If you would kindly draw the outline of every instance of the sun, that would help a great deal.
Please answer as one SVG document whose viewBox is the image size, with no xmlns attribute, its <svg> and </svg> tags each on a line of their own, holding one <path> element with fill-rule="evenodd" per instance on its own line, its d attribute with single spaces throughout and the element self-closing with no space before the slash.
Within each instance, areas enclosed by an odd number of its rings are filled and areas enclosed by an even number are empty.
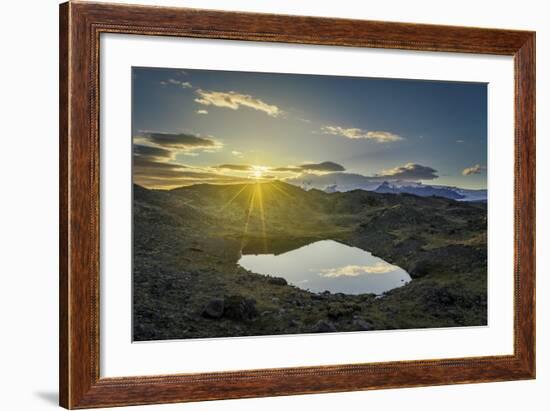
<svg viewBox="0 0 550 411">
<path fill-rule="evenodd" d="M 264 174 L 268 169 L 267 167 L 263 166 L 252 166 L 252 172 L 251 177 L 255 179 L 261 179 L 264 175 Z"/>
</svg>

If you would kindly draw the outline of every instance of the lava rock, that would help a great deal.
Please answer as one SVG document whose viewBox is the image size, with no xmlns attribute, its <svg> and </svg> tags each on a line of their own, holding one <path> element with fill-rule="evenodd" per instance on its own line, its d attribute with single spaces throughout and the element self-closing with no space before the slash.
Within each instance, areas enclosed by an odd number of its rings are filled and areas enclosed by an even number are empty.
<svg viewBox="0 0 550 411">
<path fill-rule="evenodd" d="M 355 319 L 353 322 L 354 326 L 360 330 L 363 331 L 368 331 L 372 329 L 372 324 L 362 319 Z"/>
<path fill-rule="evenodd" d="M 268 279 L 268 283 L 276 285 L 288 285 L 287 280 L 281 277 L 271 277 Z"/>
<path fill-rule="evenodd" d="M 289 326 L 292 327 L 299 327 L 301 324 L 301 322 L 297 320 L 293 319 L 292 318 L 289 322 Z"/>
<path fill-rule="evenodd" d="M 219 298 L 212 299 L 206 304 L 201 313 L 203 317 L 217 319 L 222 317 L 224 313 L 225 304 L 223 299 Z"/>
<path fill-rule="evenodd" d="M 256 300 L 250 298 L 246 298 L 242 296 L 230 296 L 225 299 L 225 305 L 224 316 L 231 319 L 241 321 L 249 321 L 253 319 L 258 316 L 258 312 L 256 308 Z"/>
<path fill-rule="evenodd" d="M 433 268 L 433 264 L 426 260 L 420 260 L 414 265 L 410 271 L 410 276 L 413 278 L 420 278 L 425 276 L 431 272 Z"/>
<path fill-rule="evenodd" d="M 337 332 L 336 328 L 332 322 L 324 320 L 319 320 L 315 325 L 312 330 L 312 331 L 316 333 Z"/>
</svg>

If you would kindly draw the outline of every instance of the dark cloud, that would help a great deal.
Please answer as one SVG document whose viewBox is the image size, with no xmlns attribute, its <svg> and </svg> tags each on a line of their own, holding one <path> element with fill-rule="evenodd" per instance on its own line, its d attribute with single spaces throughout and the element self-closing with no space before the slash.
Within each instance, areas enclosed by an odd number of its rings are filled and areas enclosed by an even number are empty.
<svg viewBox="0 0 550 411">
<path fill-rule="evenodd" d="M 280 167 L 272 169 L 272 171 L 281 172 L 292 172 L 296 173 L 307 172 L 338 172 L 345 171 L 345 168 L 341 165 L 337 163 L 329 161 L 318 163 L 313 163 L 303 164 L 298 166 L 284 167 Z"/>
<path fill-rule="evenodd" d="M 205 139 L 194 136 L 157 133 L 152 133 L 146 136 L 140 136 L 141 139 L 147 138 L 147 143 L 156 145 L 133 144 L 133 179 L 134 183 L 150 188 L 168 189 L 188 185 L 202 183 L 219 184 L 242 183 L 248 179 L 225 175 L 217 172 L 185 165 L 174 162 L 176 153 L 180 151 L 181 144 L 193 145 L 202 147 Z M 249 170 L 251 166 L 225 164 L 214 168 L 238 170 Z"/>
<path fill-rule="evenodd" d="M 213 167 L 219 169 L 223 169 L 235 171 L 250 171 L 254 168 L 252 166 L 244 164 L 224 164 Z"/>
<path fill-rule="evenodd" d="M 234 184 L 251 182 L 250 180 L 225 177 L 213 173 L 209 174 L 199 173 L 190 173 L 189 175 L 169 176 L 170 177 L 158 176 L 146 176 L 134 177 L 134 183 L 147 188 L 164 189 L 169 189 L 197 184 Z"/>
<path fill-rule="evenodd" d="M 301 169 L 297 167 L 277 167 L 279 168 L 275 168 L 271 169 L 271 171 L 278 172 L 292 172 L 296 173 L 301 172 Z"/>
<path fill-rule="evenodd" d="M 170 170 L 183 169 L 188 168 L 187 166 L 180 164 L 162 161 L 158 161 L 154 158 L 142 156 L 134 155 L 133 160 L 134 174 L 138 171 L 153 170 L 153 171 L 160 170 Z"/>
<path fill-rule="evenodd" d="M 342 172 L 336 172 L 320 174 L 310 173 L 303 173 L 294 177 L 284 180 L 287 182 L 304 188 L 305 189 L 316 188 L 324 190 L 341 191 L 347 191 L 356 189 L 371 190 L 375 190 L 383 181 L 400 181 L 417 182 L 420 180 L 432 180 L 438 178 L 436 170 L 430 167 L 412 163 L 390 169 L 371 176 Z"/>
<path fill-rule="evenodd" d="M 297 166 L 281 167 L 270 169 L 271 171 L 276 172 L 291 172 L 295 173 L 310 172 L 334 172 L 343 171 L 346 169 L 339 164 L 329 161 L 319 163 L 310 163 Z M 219 169 L 223 169 L 235 171 L 253 171 L 253 166 L 244 164 L 223 164 L 213 167 Z"/>
<path fill-rule="evenodd" d="M 219 146 L 219 142 L 211 139 L 201 137 L 191 134 L 179 133 L 181 134 L 163 133 L 148 133 L 143 136 L 152 143 L 167 148 L 177 149 L 200 148 L 214 148 Z"/>
<path fill-rule="evenodd" d="M 302 170 L 310 171 L 331 172 L 337 172 L 346 170 L 342 165 L 329 161 L 325 161 L 317 164 L 313 163 L 305 164 L 298 166 Z"/>
<path fill-rule="evenodd" d="M 134 164 L 133 175 L 134 183 L 150 188 L 158 188 L 165 189 L 201 183 L 220 184 L 238 183 L 247 180 L 213 172 L 209 172 L 198 169 L 194 170 L 187 166 L 178 164 L 162 162 L 158 162 L 138 156 L 134 156 Z"/>
<path fill-rule="evenodd" d="M 142 133 L 134 137 L 134 145 L 138 145 L 143 146 L 163 149 L 175 152 L 213 151 L 221 149 L 223 145 L 222 143 L 211 138 L 207 138 L 187 133 L 172 133 L 150 132 Z M 141 150 L 148 150 L 146 149 L 138 149 Z"/>
<path fill-rule="evenodd" d="M 165 161 L 173 159 L 174 155 L 173 151 L 158 147 L 147 146 L 138 144 L 133 144 L 133 152 L 134 156 L 141 158 L 146 158 L 152 160 L 161 161 Z"/>
<path fill-rule="evenodd" d="M 412 163 L 408 163 L 408 164 L 383 171 L 375 176 L 380 177 L 389 178 L 393 180 L 430 180 L 438 178 L 437 172 L 438 171 L 430 167 L 418 164 Z"/>
</svg>

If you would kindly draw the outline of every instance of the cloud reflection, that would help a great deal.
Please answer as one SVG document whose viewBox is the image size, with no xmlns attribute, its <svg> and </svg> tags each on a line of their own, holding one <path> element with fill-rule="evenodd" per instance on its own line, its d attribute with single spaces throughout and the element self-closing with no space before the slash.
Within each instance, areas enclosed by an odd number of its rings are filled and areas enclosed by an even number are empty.
<svg viewBox="0 0 550 411">
<path fill-rule="evenodd" d="M 322 269 L 320 275 L 326 278 L 351 277 L 356 277 L 367 274 L 383 274 L 388 273 L 394 271 L 398 269 L 398 267 L 387 263 L 381 262 L 377 262 L 376 264 L 370 265 L 349 265 L 341 267 L 326 269 Z"/>
</svg>

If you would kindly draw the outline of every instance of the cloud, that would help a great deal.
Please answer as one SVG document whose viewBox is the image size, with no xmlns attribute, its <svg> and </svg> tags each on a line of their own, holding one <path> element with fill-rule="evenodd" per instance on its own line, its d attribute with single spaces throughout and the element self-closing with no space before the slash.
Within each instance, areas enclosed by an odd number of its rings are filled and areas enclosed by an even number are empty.
<svg viewBox="0 0 550 411">
<path fill-rule="evenodd" d="M 331 172 L 343 171 L 346 169 L 342 165 L 329 161 L 325 161 L 317 164 L 313 163 L 304 164 L 297 167 L 302 170 L 308 171 Z"/>
<path fill-rule="evenodd" d="M 168 161 L 168 158 L 162 155 L 162 149 L 155 151 L 156 147 L 140 146 L 146 149 L 140 148 L 136 149 L 137 145 L 134 145 L 133 168 L 132 174 L 134 183 L 150 188 L 167 189 L 188 185 L 201 183 L 218 184 L 229 184 L 240 183 L 249 181 L 247 177 L 237 177 L 224 174 L 211 169 L 205 169 L 172 162 Z"/>
<path fill-rule="evenodd" d="M 296 166 L 279 167 L 271 169 L 271 171 L 278 172 L 292 172 L 294 173 L 311 172 L 329 173 L 334 172 L 345 171 L 345 168 L 341 165 L 337 163 L 329 161 L 318 163 L 308 163 Z"/>
<path fill-rule="evenodd" d="M 374 190 L 380 186 L 384 181 L 418 182 L 420 180 L 432 180 L 438 178 L 437 171 L 433 168 L 412 163 L 410 163 L 397 167 L 369 176 L 360 174 L 344 172 L 319 173 L 311 172 L 305 172 L 285 179 L 286 182 L 303 188 L 307 190 L 314 188 L 322 190 L 335 191 L 347 191 L 359 189 L 370 191 Z M 274 171 L 292 171 L 296 169 L 294 166 L 289 168 L 282 168 L 271 170 Z"/>
<path fill-rule="evenodd" d="M 188 170 L 176 167 L 172 169 L 164 168 L 152 168 L 145 170 L 134 169 L 134 173 L 133 178 L 135 183 L 148 188 L 165 189 L 170 189 L 183 186 L 198 184 L 232 184 L 249 182 L 249 179 L 236 177 L 210 172 L 206 172 L 198 170 Z"/>
<path fill-rule="evenodd" d="M 481 166 L 483 165 L 476 164 L 476 165 L 466 168 L 462 171 L 462 173 L 464 176 L 468 176 L 473 175 L 480 174 L 483 172 L 482 171 L 486 170 L 486 166 Z"/>
<path fill-rule="evenodd" d="M 254 169 L 253 166 L 249 165 L 241 164 L 221 164 L 223 165 L 214 166 L 214 168 L 218 169 L 222 169 L 236 171 L 250 171 Z"/>
<path fill-rule="evenodd" d="M 455 143 L 459 143 L 460 144 L 466 142 L 463 140 L 459 139 L 455 141 L 457 142 Z"/>
<path fill-rule="evenodd" d="M 413 163 L 407 163 L 405 165 L 385 170 L 374 176 L 379 177 L 390 177 L 391 179 L 408 180 L 430 180 L 438 178 L 437 172 L 438 171 L 430 167 L 417 164 Z"/>
<path fill-rule="evenodd" d="M 199 150 L 202 151 L 215 151 L 220 149 L 224 146 L 222 143 L 211 138 L 207 138 L 187 133 L 171 133 L 150 132 L 146 133 L 142 133 L 134 138 L 134 144 L 138 144 L 156 147 L 174 151 L 187 153 Z"/>
<path fill-rule="evenodd" d="M 213 139 L 187 133 L 142 132 L 134 137 L 133 148 L 133 179 L 135 183 L 150 188 L 168 189 L 183 186 L 201 183 L 218 184 L 225 184 L 240 183 L 249 181 L 247 177 L 237 177 L 225 174 L 222 170 L 251 171 L 253 166 L 244 165 L 226 164 L 215 167 L 196 167 L 175 162 L 177 154 L 196 155 L 196 151 L 203 152 L 218 150 L 223 147 L 222 143 Z"/>
<path fill-rule="evenodd" d="M 363 139 L 372 140 L 380 143 L 393 142 L 403 140 L 403 137 L 393 133 L 386 131 L 369 131 L 358 128 L 345 128 L 338 126 L 324 126 L 320 128 L 322 133 L 327 134 L 345 137 L 351 139 Z"/>
<path fill-rule="evenodd" d="M 382 143 L 387 142 L 391 142 L 404 140 L 404 138 L 399 135 L 390 132 L 384 131 L 369 131 L 368 130 L 366 139 L 372 139 Z"/>
<path fill-rule="evenodd" d="M 320 276 L 327 278 L 350 277 L 356 277 L 367 274 L 385 274 L 396 270 L 397 267 L 383 262 L 379 262 L 372 265 L 349 265 L 342 267 L 326 269 L 321 269 Z"/>
<path fill-rule="evenodd" d="M 231 154 L 235 155 L 233 156 L 242 157 L 243 155 L 243 153 L 239 151 L 235 150 L 231 151 Z"/>
<path fill-rule="evenodd" d="M 263 167 L 246 164 L 223 164 L 211 167 L 211 168 L 222 170 L 227 170 L 243 172 L 254 171 L 260 168 L 264 171 L 277 172 L 290 172 L 298 174 L 303 173 L 329 173 L 333 172 L 344 171 L 345 169 L 342 165 L 329 161 L 318 163 L 309 163 L 296 166 L 280 167 L 273 168 L 269 167 Z"/>
<path fill-rule="evenodd" d="M 165 86 L 169 85 L 169 84 L 178 86 L 182 88 L 191 88 L 193 87 L 191 83 L 187 81 L 182 81 L 175 79 L 167 79 L 169 80 L 159 82 L 161 85 Z"/>
<path fill-rule="evenodd" d="M 179 170 L 188 169 L 188 166 L 181 164 L 174 163 L 168 162 L 156 161 L 146 157 L 134 155 L 133 160 L 133 171 L 134 175 L 151 175 L 168 174 L 172 175 L 173 172 Z"/>
<path fill-rule="evenodd" d="M 134 145 L 133 166 L 132 174 L 134 182 L 143 186 L 157 188 L 164 184 L 153 183 L 153 181 L 161 180 L 165 182 L 179 176 L 181 172 L 185 171 L 189 168 L 186 165 L 169 162 L 171 157 L 161 156 L 157 156 L 154 151 L 156 147 L 138 146 Z M 163 149 L 158 149 L 160 154 Z M 141 147 L 137 151 L 135 147 Z"/>
<path fill-rule="evenodd" d="M 272 117 L 279 117 L 283 112 L 279 107 L 267 103 L 250 95 L 243 94 L 233 91 L 226 92 L 214 91 L 208 91 L 199 89 L 195 91 L 199 97 L 195 99 L 195 102 L 203 105 L 221 107 L 236 110 L 241 107 L 246 107 L 263 112 Z"/>
<path fill-rule="evenodd" d="M 208 114 L 208 111 L 203 109 L 198 110 L 194 111 L 198 114 L 204 115 Z"/>
<path fill-rule="evenodd" d="M 142 158 L 146 158 L 153 161 L 159 161 L 161 162 L 171 160 L 174 158 L 175 154 L 172 150 L 168 150 L 163 148 L 143 145 L 137 144 L 133 144 L 133 155 Z"/>
<path fill-rule="evenodd" d="M 294 166 L 291 166 L 287 167 L 278 167 L 271 169 L 271 171 L 276 172 L 288 172 L 299 173 L 303 171 L 298 167 Z"/>
</svg>

